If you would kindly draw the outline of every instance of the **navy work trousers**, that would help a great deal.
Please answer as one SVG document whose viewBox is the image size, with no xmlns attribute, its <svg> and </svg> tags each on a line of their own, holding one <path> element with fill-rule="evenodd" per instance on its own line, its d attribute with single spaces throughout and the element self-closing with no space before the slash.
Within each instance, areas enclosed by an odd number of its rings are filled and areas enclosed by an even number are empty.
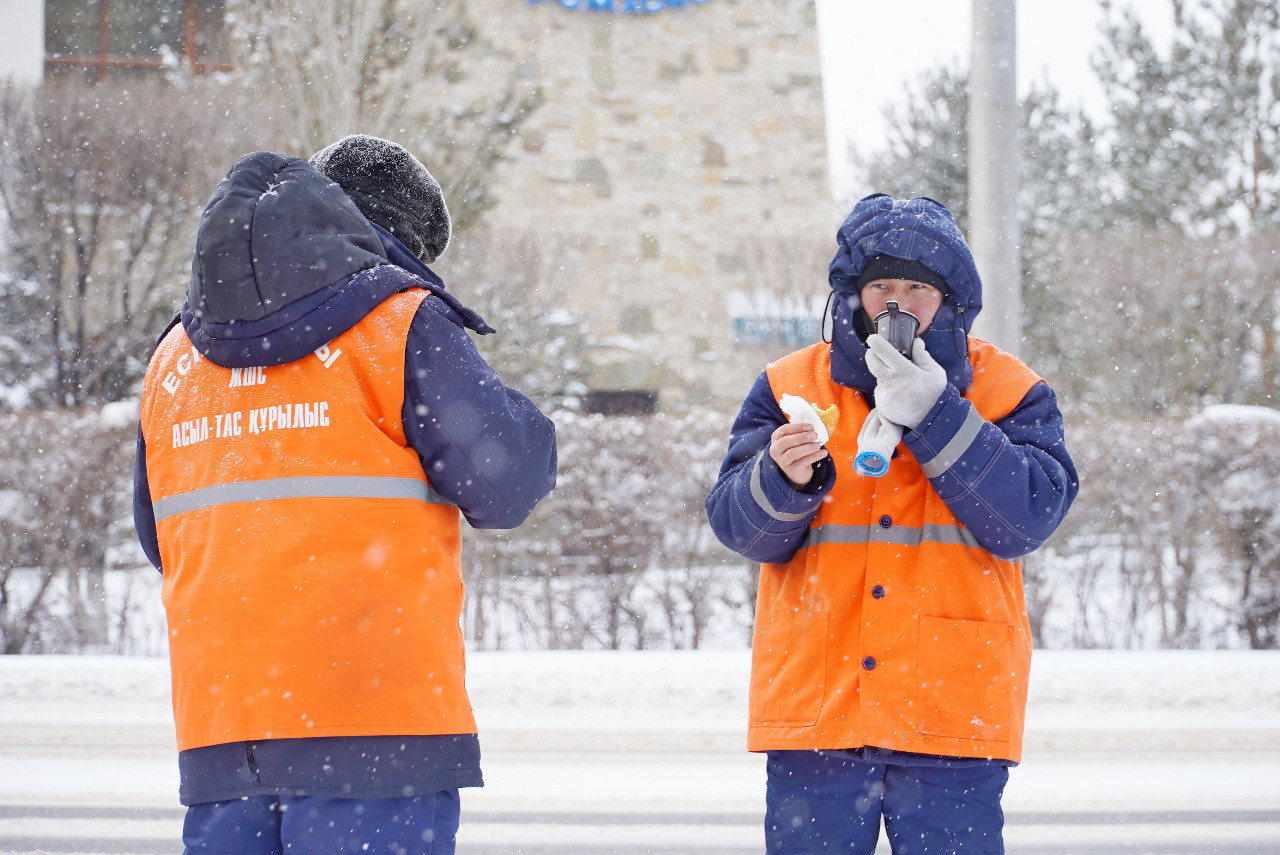
<svg viewBox="0 0 1280 855">
<path fill-rule="evenodd" d="M 189 806 L 182 832 L 186 855 L 302 855 L 352 853 L 375 855 L 453 855 L 461 808 L 457 788 L 418 797 L 358 799 L 311 796 L 256 796 Z"/>
<path fill-rule="evenodd" d="M 894 855 L 1004 855 L 1001 797 L 1008 778 L 1008 768 L 998 763 L 936 760 L 927 764 L 868 761 L 844 754 L 794 750 L 767 752 L 766 838 L 768 855 L 874 855 L 882 819 Z"/>
</svg>

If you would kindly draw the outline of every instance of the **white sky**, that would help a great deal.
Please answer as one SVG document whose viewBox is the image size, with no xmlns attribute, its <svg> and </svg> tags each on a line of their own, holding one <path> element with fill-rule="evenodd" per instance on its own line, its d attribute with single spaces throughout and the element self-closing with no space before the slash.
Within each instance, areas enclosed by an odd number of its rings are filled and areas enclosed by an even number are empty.
<svg viewBox="0 0 1280 855">
<path fill-rule="evenodd" d="M 844 198 L 851 178 L 845 161 L 849 140 L 863 153 L 879 150 L 884 129 L 884 106 L 902 99 L 907 82 L 915 82 L 924 71 L 948 63 L 968 67 L 972 1 L 964 0 L 817 0 L 830 166 L 834 197 Z M 1104 103 L 1089 60 L 1100 39 L 1098 28 L 1102 16 L 1099 0 L 1017 0 L 1017 69 L 1019 94 L 1026 92 L 1034 81 L 1051 80 L 1067 103 L 1080 104 L 1093 113 Z M 1158 39 L 1170 30 L 1171 0 L 1115 0 L 1117 6 L 1135 8 Z"/>
</svg>

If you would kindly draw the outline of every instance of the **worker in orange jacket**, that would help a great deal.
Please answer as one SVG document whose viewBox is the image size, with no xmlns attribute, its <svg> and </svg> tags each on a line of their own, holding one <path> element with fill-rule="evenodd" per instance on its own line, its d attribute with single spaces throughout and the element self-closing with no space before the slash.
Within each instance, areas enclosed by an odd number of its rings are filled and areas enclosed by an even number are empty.
<svg viewBox="0 0 1280 855">
<path fill-rule="evenodd" d="M 180 799 L 188 808 L 183 835 L 187 853 L 277 855 L 281 852 L 405 852 L 452 855 L 459 818 L 459 788 L 482 785 L 476 727 L 465 686 L 460 553 L 461 519 L 484 529 L 517 527 L 554 485 L 556 460 L 554 427 L 525 396 L 505 386 L 480 356 L 466 331 L 493 332 L 427 267 L 447 246 L 452 228 L 439 184 L 407 150 L 389 141 L 356 134 L 306 160 L 262 151 L 237 159 L 200 218 L 188 302 L 163 337 L 146 372 L 135 480 L 135 522 L 144 550 L 163 575 L 180 771 Z"/>
<path fill-rule="evenodd" d="M 981 306 L 981 283 L 971 254 L 949 211 L 931 198 L 900 200 L 878 193 L 859 202 L 841 227 L 828 278 L 834 291 L 832 340 L 804 348 L 769 365 L 748 395 L 732 429 L 729 451 L 706 506 L 713 529 L 725 545 L 761 563 L 750 695 L 749 749 L 768 753 L 766 833 L 769 853 L 874 853 L 882 820 L 894 853 L 1003 853 L 1001 798 L 1010 767 L 1020 760 L 1031 646 L 1019 558 L 1040 546 L 1062 521 L 1079 487 L 1065 444 L 1061 416 L 1052 389 L 1019 359 L 967 333 Z M 831 429 L 813 416 L 839 415 Z M 898 338 L 903 323 L 916 334 Z"/>
</svg>

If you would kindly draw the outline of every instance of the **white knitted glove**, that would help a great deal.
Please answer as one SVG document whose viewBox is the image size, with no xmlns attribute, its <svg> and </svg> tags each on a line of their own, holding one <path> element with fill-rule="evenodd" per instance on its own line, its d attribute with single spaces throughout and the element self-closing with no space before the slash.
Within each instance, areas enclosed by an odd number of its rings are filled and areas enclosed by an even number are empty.
<svg viewBox="0 0 1280 855">
<path fill-rule="evenodd" d="M 945 390 L 948 382 L 946 372 L 929 354 L 922 339 L 915 339 L 911 360 L 907 360 L 885 339 L 876 333 L 867 338 L 868 349 L 866 360 L 870 372 L 876 377 L 877 385 L 874 393 L 877 408 L 886 419 L 913 430 L 924 418 Z"/>
<path fill-rule="evenodd" d="M 899 444 L 903 431 L 903 427 L 890 421 L 882 415 L 878 408 L 872 410 L 866 419 L 858 436 L 858 451 L 854 463 L 854 469 L 859 474 L 872 477 L 880 477 L 886 473 L 895 448 Z"/>
</svg>

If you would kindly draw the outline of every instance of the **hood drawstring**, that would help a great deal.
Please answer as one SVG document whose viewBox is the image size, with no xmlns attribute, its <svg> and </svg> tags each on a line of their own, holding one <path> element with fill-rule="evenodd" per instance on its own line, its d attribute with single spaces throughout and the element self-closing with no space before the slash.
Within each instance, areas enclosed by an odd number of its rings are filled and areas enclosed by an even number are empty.
<svg viewBox="0 0 1280 855">
<path fill-rule="evenodd" d="M 834 316 L 832 312 L 833 301 L 836 292 L 832 289 L 828 295 L 821 318 L 820 325 L 820 335 L 823 343 L 831 344 L 834 336 Z M 830 315 L 831 321 L 831 327 L 830 336 L 828 332 L 827 322 Z"/>
</svg>

